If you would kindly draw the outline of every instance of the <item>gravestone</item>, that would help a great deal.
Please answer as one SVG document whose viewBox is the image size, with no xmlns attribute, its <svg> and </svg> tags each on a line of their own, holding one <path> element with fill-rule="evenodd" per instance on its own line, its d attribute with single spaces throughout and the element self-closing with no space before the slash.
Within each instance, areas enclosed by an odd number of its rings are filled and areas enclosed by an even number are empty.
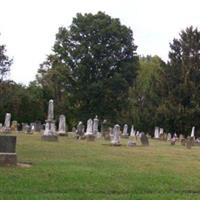
<svg viewBox="0 0 200 200">
<path fill-rule="evenodd" d="M 88 119 L 87 124 L 86 132 L 85 135 L 93 135 L 93 120 L 92 119 Z"/>
<path fill-rule="evenodd" d="M 170 142 L 171 142 L 171 145 L 175 145 L 176 143 L 176 137 L 173 137 Z"/>
<path fill-rule="evenodd" d="M 186 147 L 187 149 L 191 149 L 191 148 L 193 144 L 193 137 L 188 137 L 186 141 Z"/>
<path fill-rule="evenodd" d="M 160 132 L 159 127 L 155 127 L 154 136 L 155 139 L 159 139 L 160 135 Z"/>
<path fill-rule="evenodd" d="M 130 147 L 135 147 L 136 145 L 136 143 L 134 141 L 128 140 L 127 146 Z"/>
<path fill-rule="evenodd" d="M 149 146 L 149 141 L 146 135 L 144 135 L 146 134 L 142 132 L 141 134 L 140 141 L 141 139 L 141 144 L 144 146 Z"/>
<path fill-rule="evenodd" d="M 97 135 L 98 133 L 98 128 L 99 120 L 97 115 L 96 115 L 93 121 L 93 126 L 92 130 L 94 135 Z"/>
<path fill-rule="evenodd" d="M 193 138 L 195 138 L 195 127 L 194 126 L 192 127 L 191 136 Z"/>
<path fill-rule="evenodd" d="M 11 126 L 11 131 L 16 132 L 17 132 L 17 128 L 18 124 L 17 121 L 12 121 Z"/>
<path fill-rule="evenodd" d="M 120 142 L 120 127 L 117 123 L 114 127 L 113 132 L 113 138 L 111 142 L 112 145 L 115 146 L 120 146 L 121 145 Z"/>
<path fill-rule="evenodd" d="M 11 114 L 10 113 L 6 113 L 5 118 L 4 126 L 3 131 L 6 133 L 10 133 L 11 131 L 10 125 L 11 121 Z"/>
<path fill-rule="evenodd" d="M 122 137 L 125 138 L 129 138 L 128 131 L 128 125 L 126 123 L 123 128 L 123 130 Z"/>
<path fill-rule="evenodd" d="M 41 122 L 40 121 L 36 121 L 35 124 L 35 132 L 40 132 L 42 129 L 43 128 Z"/>
<path fill-rule="evenodd" d="M 133 137 L 135 137 L 135 133 L 134 126 L 132 124 L 131 129 L 130 136 Z"/>
<path fill-rule="evenodd" d="M 17 163 L 16 146 L 16 136 L 0 136 L 0 166 L 15 166 Z"/>
<path fill-rule="evenodd" d="M 85 135 L 88 142 L 89 141 L 94 141 L 95 139 L 95 135 L 93 133 L 93 120 L 91 119 L 90 118 L 87 122 L 87 127 Z"/>
<path fill-rule="evenodd" d="M 48 111 L 48 117 L 46 121 L 44 135 L 43 133 L 42 140 L 47 141 L 58 141 L 58 137 L 55 130 L 55 126 L 54 113 L 54 104 L 53 100 L 49 100 Z"/>
<path fill-rule="evenodd" d="M 61 136 L 67 136 L 66 129 L 66 119 L 64 115 L 60 115 L 59 118 L 59 125 L 58 134 Z"/>
<path fill-rule="evenodd" d="M 111 139 L 109 127 L 107 120 L 104 119 L 102 124 L 101 129 L 102 136 L 103 136 L 105 140 L 110 140 Z"/>
<path fill-rule="evenodd" d="M 79 121 L 78 126 L 77 124 L 77 129 L 76 133 L 77 135 L 77 139 L 83 139 L 83 136 L 85 139 L 84 134 L 84 127 L 82 121 Z"/>
<path fill-rule="evenodd" d="M 171 137 L 171 133 L 168 133 L 167 136 L 167 141 L 170 141 L 172 136 Z"/>
</svg>

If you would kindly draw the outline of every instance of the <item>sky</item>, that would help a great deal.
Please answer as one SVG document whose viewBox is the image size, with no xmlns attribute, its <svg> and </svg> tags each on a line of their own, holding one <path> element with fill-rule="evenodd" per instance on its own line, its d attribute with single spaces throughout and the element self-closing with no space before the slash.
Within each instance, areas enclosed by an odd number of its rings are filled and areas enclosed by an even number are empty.
<svg viewBox="0 0 200 200">
<path fill-rule="evenodd" d="M 200 0 L 122 0 L 37 0 L 0 0 L 0 4 L 1 8 L 0 13 L 0 44 L 5 44 L 9 57 L 14 59 L 11 68 L 10 79 L 23 84 L 28 85 L 29 82 L 34 80 L 40 64 L 45 60 L 47 55 L 51 53 L 52 47 L 55 41 L 55 36 L 60 26 L 69 27 L 72 21 L 72 18 L 76 16 L 76 13 L 91 13 L 95 14 L 99 11 L 104 12 L 114 18 L 119 18 L 122 24 L 125 25 L 133 30 L 134 43 L 138 46 L 137 53 L 140 55 L 158 55 L 166 62 L 168 58 L 169 44 L 174 38 L 178 38 L 180 31 L 191 25 L 200 28 Z"/>
</svg>

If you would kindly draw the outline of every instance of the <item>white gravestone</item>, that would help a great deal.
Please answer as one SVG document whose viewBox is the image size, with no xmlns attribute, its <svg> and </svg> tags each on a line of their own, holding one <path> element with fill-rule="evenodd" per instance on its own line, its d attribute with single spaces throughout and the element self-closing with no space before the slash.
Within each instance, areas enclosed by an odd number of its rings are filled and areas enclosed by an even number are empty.
<svg viewBox="0 0 200 200">
<path fill-rule="evenodd" d="M 195 136 L 195 127 L 193 125 L 191 133 L 191 137 L 194 138 Z"/>
<path fill-rule="evenodd" d="M 97 116 L 96 116 L 93 121 L 93 130 L 92 130 L 94 135 L 97 135 L 98 131 L 98 127 L 99 121 Z"/>
<path fill-rule="evenodd" d="M 130 135 L 131 137 L 135 137 L 135 133 L 134 126 L 132 124 Z"/>
<path fill-rule="evenodd" d="M 155 139 L 159 139 L 160 135 L 160 132 L 159 127 L 155 127 L 154 136 Z"/>
<path fill-rule="evenodd" d="M 91 119 L 90 118 L 87 122 L 87 127 L 85 135 L 93 135 L 93 120 Z"/>
<path fill-rule="evenodd" d="M 66 119 L 64 115 L 60 115 L 59 118 L 59 125 L 58 134 L 61 135 L 66 135 Z"/>
<path fill-rule="evenodd" d="M 120 145 L 120 127 L 117 123 L 114 127 L 113 132 L 113 140 L 111 142 L 112 145 Z"/>
</svg>

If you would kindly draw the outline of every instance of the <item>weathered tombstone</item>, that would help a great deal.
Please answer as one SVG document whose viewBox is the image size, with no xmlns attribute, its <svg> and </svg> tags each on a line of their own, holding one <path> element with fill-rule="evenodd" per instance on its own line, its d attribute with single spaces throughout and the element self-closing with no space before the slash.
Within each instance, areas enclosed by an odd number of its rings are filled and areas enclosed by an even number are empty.
<svg viewBox="0 0 200 200">
<path fill-rule="evenodd" d="M 36 132 L 35 131 L 35 123 L 30 123 L 31 134 L 32 133 Z"/>
<path fill-rule="evenodd" d="M 98 127 L 99 121 L 98 116 L 96 115 L 93 121 L 93 126 L 92 130 L 94 135 L 97 135 L 98 131 Z"/>
<path fill-rule="evenodd" d="M 128 142 L 127 146 L 130 147 L 135 147 L 136 145 L 136 143 L 134 141 L 128 140 Z"/>
<path fill-rule="evenodd" d="M 83 139 L 84 133 L 83 124 L 80 120 L 77 126 L 77 130 L 76 132 L 77 136 L 77 139 Z"/>
<path fill-rule="evenodd" d="M 174 133 L 173 138 L 177 139 L 177 135 L 178 134 Z"/>
<path fill-rule="evenodd" d="M 108 126 L 107 120 L 103 120 L 103 122 L 101 128 L 101 133 L 105 140 L 110 140 L 111 138 L 109 132 L 110 134 L 109 128 L 109 124 Z"/>
<path fill-rule="evenodd" d="M 36 121 L 35 124 L 35 132 L 40 132 L 42 129 L 42 125 L 40 121 Z"/>
<path fill-rule="evenodd" d="M 66 136 L 67 135 L 66 130 L 66 119 L 64 115 L 60 115 L 59 120 L 59 125 L 58 134 L 61 136 Z"/>
<path fill-rule="evenodd" d="M 17 121 L 12 121 L 11 126 L 11 131 L 16 132 L 17 132 L 17 125 L 18 125 Z"/>
<path fill-rule="evenodd" d="M 95 139 L 95 135 L 93 133 L 93 120 L 91 119 L 90 118 L 87 122 L 87 127 L 85 135 L 88 142 L 89 141 L 94 141 Z"/>
<path fill-rule="evenodd" d="M 46 121 L 45 129 L 44 133 L 42 137 L 42 140 L 49 141 L 57 141 L 58 139 L 55 129 L 54 111 L 54 107 L 53 100 L 49 100 L 48 113 L 48 119 Z"/>
<path fill-rule="evenodd" d="M 140 137 L 140 132 L 138 131 L 136 131 L 136 139 L 137 141 Z"/>
<path fill-rule="evenodd" d="M 6 133 L 10 133 L 11 129 L 10 126 L 11 118 L 11 114 L 10 113 L 6 113 L 5 118 L 4 126 L 4 130 L 2 130 Z"/>
<path fill-rule="evenodd" d="M 176 137 L 173 137 L 171 140 L 171 145 L 175 145 L 176 141 Z"/>
<path fill-rule="evenodd" d="M 159 128 L 159 138 L 160 140 L 164 140 L 164 129 L 163 128 Z"/>
<path fill-rule="evenodd" d="M 168 133 L 167 136 L 167 140 L 170 141 L 171 139 L 171 133 Z"/>
<path fill-rule="evenodd" d="M 113 132 L 113 140 L 111 142 L 112 145 L 115 146 L 120 146 L 121 145 L 120 142 L 120 127 L 117 123 L 114 127 Z"/>
<path fill-rule="evenodd" d="M 192 127 L 191 136 L 193 138 L 195 138 L 195 127 L 194 126 Z"/>
<path fill-rule="evenodd" d="M 134 126 L 132 124 L 131 129 L 130 136 L 133 137 L 135 137 L 135 133 Z"/>
<path fill-rule="evenodd" d="M 17 164 L 16 146 L 16 136 L 0 136 L 0 166 L 13 166 Z"/>
<path fill-rule="evenodd" d="M 155 127 L 154 136 L 155 139 L 159 139 L 160 137 L 160 132 L 159 127 Z"/>
<path fill-rule="evenodd" d="M 123 130 L 122 137 L 125 138 L 129 138 L 128 131 L 128 125 L 126 123 L 123 128 Z"/>
<path fill-rule="evenodd" d="M 188 137 L 186 141 L 186 147 L 187 149 L 191 149 L 191 148 L 193 144 L 193 137 Z"/>
<path fill-rule="evenodd" d="M 145 133 L 142 132 L 141 134 L 140 141 L 141 139 L 141 144 L 144 146 L 149 146 L 149 142 L 147 136 L 146 137 Z"/>
<path fill-rule="evenodd" d="M 29 134 L 33 134 L 32 130 L 31 125 L 28 125 L 27 123 L 26 128 L 26 133 Z"/>
<path fill-rule="evenodd" d="M 86 132 L 85 135 L 92 135 L 93 133 L 93 120 L 92 119 L 88 119 L 87 124 Z"/>
</svg>

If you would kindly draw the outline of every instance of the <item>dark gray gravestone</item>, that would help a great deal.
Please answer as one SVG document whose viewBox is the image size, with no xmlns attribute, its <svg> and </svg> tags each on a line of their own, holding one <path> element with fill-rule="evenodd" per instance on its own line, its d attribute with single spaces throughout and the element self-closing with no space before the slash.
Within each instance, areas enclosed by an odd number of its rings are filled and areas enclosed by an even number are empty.
<svg viewBox="0 0 200 200">
<path fill-rule="evenodd" d="M 186 145 L 187 149 L 191 149 L 193 142 L 193 138 L 189 137 L 188 137 L 186 141 Z"/>
<path fill-rule="evenodd" d="M 16 165 L 17 163 L 16 146 L 16 136 L 0 136 L 0 166 L 5 166 Z"/>
<path fill-rule="evenodd" d="M 16 136 L 0 136 L 0 152 L 3 153 L 15 153 L 16 151 Z"/>
<path fill-rule="evenodd" d="M 141 133 L 141 139 L 140 137 L 141 143 L 143 146 L 149 146 L 149 142 L 147 136 L 143 133 Z"/>
</svg>

